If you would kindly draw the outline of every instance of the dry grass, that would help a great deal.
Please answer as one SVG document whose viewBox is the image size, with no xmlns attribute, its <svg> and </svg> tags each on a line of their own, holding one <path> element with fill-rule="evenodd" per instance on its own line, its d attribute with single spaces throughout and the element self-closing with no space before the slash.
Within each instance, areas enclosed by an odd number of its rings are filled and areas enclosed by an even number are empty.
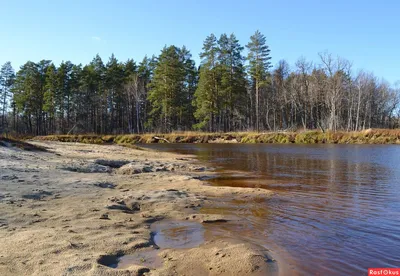
<svg viewBox="0 0 400 276">
<path fill-rule="evenodd" d="M 127 145 L 149 143 L 164 143 L 167 141 L 171 143 L 206 143 L 214 141 L 222 143 L 227 142 L 250 143 L 276 143 L 285 144 L 289 143 L 304 144 L 329 143 L 330 144 L 400 144 L 400 129 L 369 129 L 364 131 L 352 132 L 339 131 L 337 132 L 322 132 L 317 130 L 313 130 L 297 132 L 267 132 L 263 133 L 251 132 L 210 133 L 189 131 L 183 132 L 175 132 L 167 134 L 154 133 L 142 134 L 110 135 L 96 135 L 92 134 L 84 135 L 53 135 L 37 137 L 34 139 L 67 142 L 75 142 L 97 144 L 113 144 Z M 164 138 L 162 139 L 156 139 L 155 137 Z"/>
</svg>

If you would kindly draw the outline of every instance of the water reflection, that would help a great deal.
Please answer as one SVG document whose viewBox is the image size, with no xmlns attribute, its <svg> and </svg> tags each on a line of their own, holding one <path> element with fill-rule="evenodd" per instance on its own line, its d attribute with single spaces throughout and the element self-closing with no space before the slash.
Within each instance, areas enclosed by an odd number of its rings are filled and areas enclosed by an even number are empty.
<svg viewBox="0 0 400 276">
<path fill-rule="evenodd" d="M 194 222 L 186 221 L 163 220 L 163 221 L 152 224 L 152 231 L 154 234 L 154 241 L 157 246 L 163 249 L 170 248 L 192 248 L 198 246 L 204 242 L 204 230 L 202 224 Z"/>
<path fill-rule="evenodd" d="M 181 145 L 161 145 L 162 149 L 197 155 L 199 159 L 217 167 L 219 174 L 217 178 L 210 180 L 211 185 L 265 188 L 276 192 L 275 196 L 265 201 L 219 201 L 217 205 L 204 208 L 203 212 L 227 214 L 234 214 L 242 219 L 234 225 L 228 223 L 222 230 L 270 247 L 275 245 L 274 250 L 288 252 L 289 262 L 300 274 L 325 275 L 342 275 L 365 274 L 368 267 L 381 267 L 398 266 L 400 261 L 400 235 L 398 231 L 400 227 L 400 170 L 398 166 L 400 157 L 400 148 L 396 146 L 332 145 L 299 146 L 295 145 Z"/>
</svg>

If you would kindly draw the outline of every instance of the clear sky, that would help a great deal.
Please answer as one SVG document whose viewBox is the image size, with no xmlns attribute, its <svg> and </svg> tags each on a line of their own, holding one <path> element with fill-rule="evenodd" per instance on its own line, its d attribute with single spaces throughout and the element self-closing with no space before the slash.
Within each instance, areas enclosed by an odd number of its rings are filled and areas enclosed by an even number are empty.
<svg viewBox="0 0 400 276">
<path fill-rule="evenodd" d="M 210 34 L 235 33 L 242 45 L 247 44 L 250 36 L 258 29 L 266 36 L 271 52 L 273 65 L 281 59 L 286 59 L 292 66 L 301 55 L 312 61 L 318 61 L 318 53 L 327 50 L 333 54 L 346 58 L 352 62 L 354 72 L 362 68 L 388 80 L 391 84 L 400 79 L 400 1 L 378 0 L 306 0 L 301 1 L 209 0 L 198 1 L 194 0 L 68 0 L 0 0 L 0 64 L 10 60 L 16 69 L 28 60 L 37 61 L 48 58 L 58 64 L 63 60 L 86 64 L 99 52 L 105 63 L 113 52 L 120 61 L 132 58 L 138 62 L 146 55 L 158 54 L 164 45 L 186 45 L 191 51 L 196 62 L 205 37 Z"/>
</svg>

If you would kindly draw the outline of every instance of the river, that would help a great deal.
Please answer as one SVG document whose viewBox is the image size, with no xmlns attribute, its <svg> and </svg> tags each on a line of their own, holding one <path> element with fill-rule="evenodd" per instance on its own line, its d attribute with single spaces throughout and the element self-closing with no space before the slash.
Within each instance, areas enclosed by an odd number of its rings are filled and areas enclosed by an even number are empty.
<svg viewBox="0 0 400 276">
<path fill-rule="evenodd" d="M 222 201 L 207 212 L 234 214 L 242 219 L 242 224 L 234 229 L 225 229 L 235 232 L 253 242 L 264 245 L 277 255 L 281 255 L 292 273 L 302 275 L 366 275 L 368 267 L 400 267 L 400 147 L 395 145 L 282 145 L 260 144 L 151 144 L 152 149 L 196 155 L 199 160 L 217 168 L 217 177 L 208 181 L 212 185 L 264 188 L 276 192 L 269 200 L 235 202 Z"/>
</svg>

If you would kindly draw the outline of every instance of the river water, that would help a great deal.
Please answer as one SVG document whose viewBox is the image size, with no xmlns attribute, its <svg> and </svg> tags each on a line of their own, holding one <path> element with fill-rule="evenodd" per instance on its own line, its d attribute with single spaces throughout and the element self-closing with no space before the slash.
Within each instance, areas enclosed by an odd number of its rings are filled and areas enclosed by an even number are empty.
<svg viewBox="0 0 400 276">
<path fill-rule="evenodd" d="M 226 230 L 233 232 L 255 243 L 264 245 L 274 253 L 282 256 L 292 275 L 367 275 L 367 268 L 376 267 L 400 267 L 400 147 L 392 145 L 293 145 L 242 144 L 154 144 L 149 147 L 159 150 L 196 155 L 199 160 L 217 168 L 217 177 L 208 182 L 212 185 L 264 188 L 276 193 L 268 200 L 238 201 L 223 200 L 217 205 L 203 210 L 203 212 L 233 214 L 241 218 L 242 223 Z"/>
</svg>

